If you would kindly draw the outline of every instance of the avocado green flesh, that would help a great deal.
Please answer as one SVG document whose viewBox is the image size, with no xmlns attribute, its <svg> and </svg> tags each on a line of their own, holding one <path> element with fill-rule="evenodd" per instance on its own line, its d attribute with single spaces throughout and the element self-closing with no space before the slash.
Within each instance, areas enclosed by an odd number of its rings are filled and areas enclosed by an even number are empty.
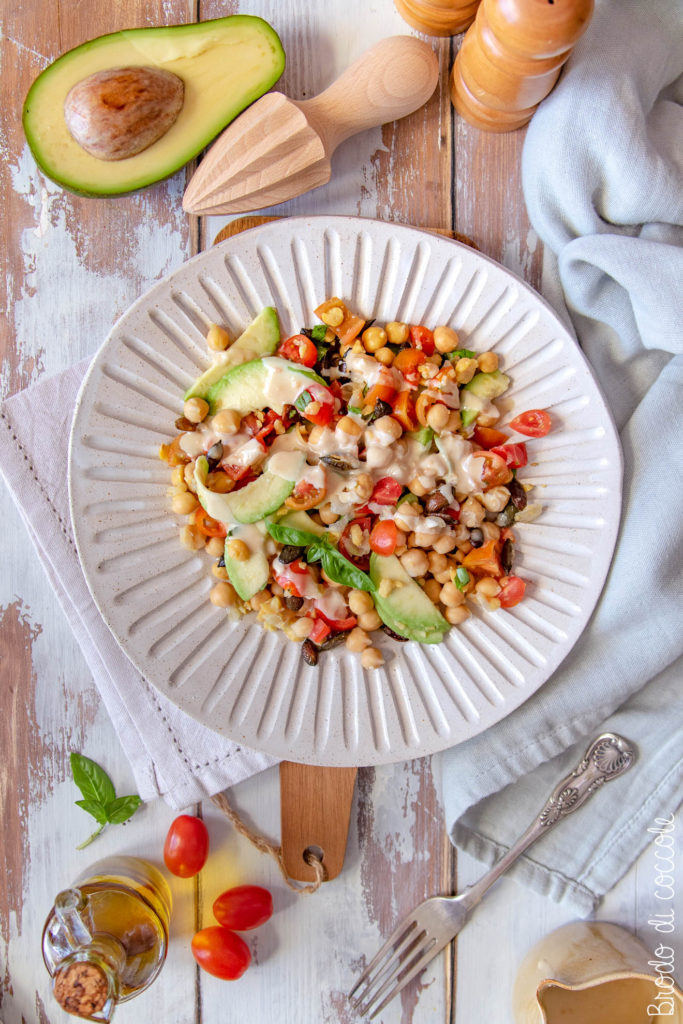
<svg viewBox="0 0 683 1024">
<path fill-rule="evenodd" d="M 491 400 L 501 396 L 508 389 L 510 382 L 510 378 L 505 374 L 498 370 L 487 373 L 477 373 L 470 382 L 463 386 L 462 390 L 464 399 L 466 404 L 466 393 L 469 392 L 483 399 Z"/>
<path fill-rule="evenodd" d="M 196 24 L 128 30 L 96 38 L 67 52 L 46 68 L 33 83 L 24 103 L 23 116 L 24 131 L 37 164 L 48 177 L 72 191 L 88 195 L 115 195 L 133 191 L 169 176 L 189 162 L 247 106 L 269 90 L 283 72 L 285 57 L 280 40 L 270 25 L 259 17 L 235 15 Z M 162 137 L 140 153 L 123 160 L 105 161 L 88 154 L 70 135 L 64 117 L 64 101 L 70 89 L 81 80 L 103 69 L 144 65 L 167 70 L 183 79 L 185 100 L 176 121 Z"/>
<path fill-rule="evenodd" d="M 271 407 L 277 413 L 283 412 L 283 404 L 275 394 L 269 396 L 266 392 L 266 386 L 271 376 L 268 365 L 261 358 L 236 366 L 229 370 L 215 383 L 209 388 L 204 396 L 212 414 L 224 408 L 235 410 L 241 415 Z M 302 366 L 276 357 L 268 357 L 277 368 L 281 383 L 285 374 L 292 374 L 296 392 L 305 390 L 307 379 L 312 379 L 326 387 L 326 382 L 315 373 Z"/>
<path fill-rule="evenodd" d="M 378 613 L 386 625 L 395 632 L 412 640 L 423 643 L 439 643 L 450 626 L 419 585 L 408 575 L 396 556 L 382 556 L 372 553 L 370 557 L 370 577 L 378 589 L 372 596 Z M 384 578 L 400 581 L 403 586 L 393 590 L 386 598 L 379 595 L 379 585 Z"/>
<path fill-rule="evenodd" d="M 296 483 L 270 473 L 266 471 L 254 481 L 238 491 L 231 496 L 231 506 L 234 518 L 241 523 L 253 523 L 264 518 L 281 507 L 285 500 L 293 490 Z"/>
<path fill-rule="evenodd" d="M 248 559 L 241 561 L 231 558 L 228 549 L 228 542 L 232 539 L 240 539 L 242 531 L 237 526 L 226 540 L 224 556 L 225 567 L 231 583 L 239 596 L 243 601 L 247 601 L 267 585 L 270 570 L 265 551 L 265 534 L 261 546 L 254 550 L 253 533 L 249 533 L 249 538 L 250 555 Z"/>
<path fill-rule="evenodd" d="M 274 307 L 265 307 L 229 348 L 223 361 L 210 367 L 196 380 L 184 396 L 184 400 L 194 397 L 204 397 L 211 387 L 216 383 L 233 367 L 257 357 L 273 354 L 280 341 L 280 331 L 278 315 Z"/>
</svg>

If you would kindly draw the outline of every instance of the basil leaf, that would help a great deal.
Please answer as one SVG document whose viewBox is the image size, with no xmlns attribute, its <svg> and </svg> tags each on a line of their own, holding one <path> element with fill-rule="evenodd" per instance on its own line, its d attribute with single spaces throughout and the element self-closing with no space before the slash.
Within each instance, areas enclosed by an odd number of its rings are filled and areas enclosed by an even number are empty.
<svg viewBox="0 0 683 1024">
<path fill-rule="evenodd" d="M 141 802 L 141 798 L 137 795 L 130 795 L 117 798 L 106 805 L 106 819 L 109 823 L 118 824 L 125 822 L 135 813 Z"/>
<path fill-rule="evenodd" d="M 309 545 L 306 553 L 307 561 L 310 563 L 320 560 L 323 556 L 324 551 L 326 550 L 328 545 L 323 541 L 322 541 L 317 536 L 314 541 Z"/>
<path fill-rule="evenodd" d="M 265 525 L 268 532 L 276 541 L 284 545 L 291 545 L 299 547 L 305 547 L 319 540 L 319 536 L 312 532 L 301 530 L 272 521 L 266 521 Z"/>
<path fill-rule="evenodd" d="M 79 753 L 71 752 L 70 757 L 70 763 L 74 781 L 86 800 L 91 801 L 104 805 L 115 799 L 115 789 L 107 773 L 95 762 Z"/>
<path fill-rule="evenodd" d="M 454 577 L 455 584 L 458 590 L 463 591 L 470 581 L 470 574 L 464 567 L 460 566 L 455 572 Z"/>
<path fill-rule="evenodd" d="M 374 592 L 376 589 L 375 585 L 366 573 L 354 565 L 335 548 L 326 543 L 322 552 L 322 568 L 328 577 L 338 583 L 359 590 Z"/>
<path fill-rule="evenodd" d="M 106 810 L 104 806 L 98 802 L 90 800 L 79 800 L 74 803 L 80 807 L 93 817 L 99 824 L 106 824 L 108 819 Z"/>
<path fill-rule="evenodd" d="M 313 400 L 312 396 L 308 390 L 304 390 L 295 400 L 294 405 L 299 411 L 303 412 L 306 408 Z"/>
</svg>

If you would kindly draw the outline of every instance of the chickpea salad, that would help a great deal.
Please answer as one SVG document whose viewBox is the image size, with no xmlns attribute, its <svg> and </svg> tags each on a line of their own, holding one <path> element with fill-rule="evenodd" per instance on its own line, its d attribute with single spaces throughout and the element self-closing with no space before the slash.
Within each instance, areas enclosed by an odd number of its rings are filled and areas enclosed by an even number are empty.
<svg viewBox="0 0 683 1024">
<path fill-rule="evenodd" d="M 316 665 L 321 652 L 340 644 L 359 654 L 364 668 L 377 668 L 385 661 L 376 641 L 380 630 L 397 641 L 437 642 L 469 616 L 473 605 L 490 612 L 515 607 L 525 596 L 525 581 L 515 574 L 515 522 L 534 520 L 542 507 L 526 500 L 529 489 L 516 475 L 529 461 L 525 438 L 545 436 L 553 426 L 546 410 L 524 410 L 499 431 L 497 402 L 511 385 L 494 351 L 469 351 L 451 326 L 367 321 L 334 296 L 314 310 L 318 323 L 283 341 L 276 309 L 267 306 L 234 342 L 220 325 L 211 325 L 206 340 L 213 362 L 185 393 L 183 413 L 175 422 L 176 436 L 159 450 L 172 472 L 171 504 L 174 514 L 186 517 L 179 534 L 183 547 L 207 552 L 215 580 L 209 600 L 235 617 L 254 612 L 265 629 L 281 630 L 290 640 L 301 643 L 305 662 Z"/>
</svg>

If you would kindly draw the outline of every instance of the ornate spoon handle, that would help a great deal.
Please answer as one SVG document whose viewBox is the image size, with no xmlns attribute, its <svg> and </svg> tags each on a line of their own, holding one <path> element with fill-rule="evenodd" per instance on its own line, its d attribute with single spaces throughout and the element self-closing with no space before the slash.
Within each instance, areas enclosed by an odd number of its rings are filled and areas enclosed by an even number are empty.
<svg viewBox="0 0 683 1024">
<path fill-rule="evenodd" d="M 493 867 L 490 871 L 464 893 L 461 899 L 469 911 L 477 904 L 488 889 L 528 847 L 561 820 L 582 806 L 594 792 L 606 782 L 621 775 L 631 767 L 637 756 L 636 747 L 620 735 L 607 732 L 600 735 L 592 742 L 578 766 L 556 786 L 543 807 L 530 826 L 510 849 Z"/>
</svg>

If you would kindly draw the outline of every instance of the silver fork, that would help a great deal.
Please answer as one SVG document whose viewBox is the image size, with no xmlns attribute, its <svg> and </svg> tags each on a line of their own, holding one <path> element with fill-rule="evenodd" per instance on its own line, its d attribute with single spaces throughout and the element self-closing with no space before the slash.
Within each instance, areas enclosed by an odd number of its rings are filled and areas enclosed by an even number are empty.
<svg viewBox="0 0 683 1024">
<path fill-rule="evenodd" d="M 621 736 L 608 732 L 600 735 L 592 742 L 577 768 L 556 786 L 546 803 L 527 830 L 487 874 L 457 897 L 434 897 L 426 900 L 400 923 L 363 973 L 349 995 L 354 1010 L 372 1019 L 459 933 L 486 892 L 528 847 L 566 816 L 576 810 L 604 783 L 622 774 L 630 768 L 637 756 L 635 747 Z"/>
</svg>

